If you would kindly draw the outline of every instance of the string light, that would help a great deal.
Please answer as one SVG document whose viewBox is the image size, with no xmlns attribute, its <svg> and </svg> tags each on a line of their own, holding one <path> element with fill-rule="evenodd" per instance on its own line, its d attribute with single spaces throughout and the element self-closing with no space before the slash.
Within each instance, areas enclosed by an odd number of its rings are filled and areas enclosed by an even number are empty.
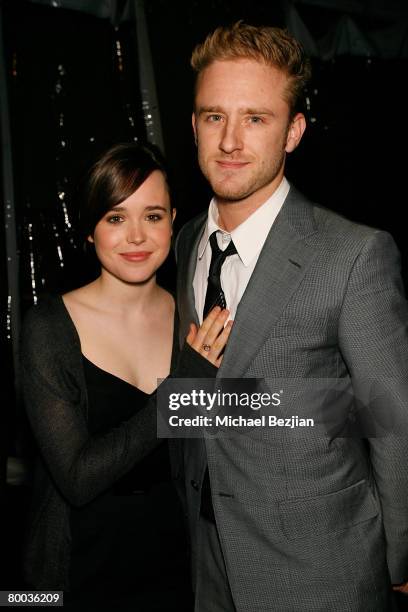
<svg viewBox="0 0 408 612">
<path fill-rule="evenodd" d="M 29 257 L 30 273 L 31 285 L 33 300 L 34 305 L 36 305 L 38 301 L 37 289 L 36 285 L 35 262 L 33 244 L 33 223 L 28 223 L 27 227 L 29 243 Z"/>
</svg>

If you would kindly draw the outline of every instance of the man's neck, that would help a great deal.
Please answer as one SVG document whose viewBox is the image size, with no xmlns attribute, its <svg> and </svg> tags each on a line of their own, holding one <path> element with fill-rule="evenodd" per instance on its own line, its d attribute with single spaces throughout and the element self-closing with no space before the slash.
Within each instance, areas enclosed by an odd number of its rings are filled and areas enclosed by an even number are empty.
<svg viewBox="0 0 408 612">
<path fill-rule="evenodd" d="M 234 201 L 222 199 L 214 195 L 214 198 L 218 212 L 218 224 L 220 228 L 228 232 L 232 232 L 233 230 L 244 222 L 270 198 L 280 185 L 283 177 L 282 176 L 277 184 L 272 184 L 268 185 L 247 197 L 241 200 Z"/>
</svg>

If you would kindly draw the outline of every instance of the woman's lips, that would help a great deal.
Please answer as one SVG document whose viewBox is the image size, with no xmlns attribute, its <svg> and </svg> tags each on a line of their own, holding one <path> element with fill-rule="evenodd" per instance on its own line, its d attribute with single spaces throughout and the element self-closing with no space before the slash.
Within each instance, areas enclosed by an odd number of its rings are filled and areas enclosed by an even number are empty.
<svg viewBox="0 0 408 612">
<path fill-rule="evenodd" d="M 127 261 L 134 262 L 138 262 L 145 261 L 151 254 L 151 252 L 144 251 L 140 251 L 138 252 L 128 252 L 120 253 L 120 256 Z"/>
</svg>

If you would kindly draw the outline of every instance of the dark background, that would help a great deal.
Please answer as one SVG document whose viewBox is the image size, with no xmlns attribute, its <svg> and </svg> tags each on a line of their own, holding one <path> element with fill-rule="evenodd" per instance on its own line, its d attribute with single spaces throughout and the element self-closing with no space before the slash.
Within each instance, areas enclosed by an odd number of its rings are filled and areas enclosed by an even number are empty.
<svg viewBox="0 0 408 612">
<path fill-rule="evenodd" d="M 288 159 L 287 176 L 310 198 L 357 221 L 391 231 L 401 251 L 404 281 L 408 281 L 408 249 L 405 237 L 405 205 L 407 120 L 408 6 L 405 0 L 282 1 L 148 0 L 145 5 L 165 149 L 173 177 L 178 215 L 176 229 L 207 205 L 210 193 L 197 168 L 191 130 L 192 82 L 188 59 L 195 44 L 216 26 L 242 19 L 251 23 L 301 28 L 313 57 L 313 78 L 307 93 L 308 128 L 300 146 Z M 140 92 L 135 28 L 129 1 L 117 1 L 111 14 L 100 17 L 94 8 L 107 2 L 57 2 L 60 8 L 52 8 L 52 2 L 2 1 L 4 48 L 13 150 L 15 201 L 18 238 L 21 311 L 25 311 L 43 291 L 62 292 L 86 282 L 96 272 L 91 260 L 87 260 L 77 233 L 77 189 L 81 178 L 95 157 L 113 143 L 147 138 Z M 0 409 L 0 488 L 8 516 L 2 523 L 0 537 L 10 549 L 3 588 L 13 588 L 18 581 L 20 525 L 24 515 L 25 485 L 5 485 L 5 458 L 9 455 L 30 462 L 30 444 L 15 385 L 10 334 L 4 229 L 0 228 L 0 351 L 3 365 L 2 402 Z M 162 273 L 162 282 L 171 287 L 174 281 L 174 267 L 171 260 Z"/>
</svg>

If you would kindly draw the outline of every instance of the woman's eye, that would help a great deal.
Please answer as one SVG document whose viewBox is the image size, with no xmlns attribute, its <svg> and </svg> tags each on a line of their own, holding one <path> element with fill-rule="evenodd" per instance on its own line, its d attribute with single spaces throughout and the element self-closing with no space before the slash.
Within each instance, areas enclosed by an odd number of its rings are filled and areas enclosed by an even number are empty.
<svg viewBox="0 0 408 612">
<path fill-rule="evenodd" d="M 156 222 L 162 219 L 161 215 L 157 214 L 150 214 L 146 217 L 148 221 L 155 222 Z"/>
<path fill-rule="evenodd" d="M 107 220 L 109 223 L 114 224 L 119 223 L 123 221 L 122 217 L 118 215 L 111 215 Z"/>
</svg>

